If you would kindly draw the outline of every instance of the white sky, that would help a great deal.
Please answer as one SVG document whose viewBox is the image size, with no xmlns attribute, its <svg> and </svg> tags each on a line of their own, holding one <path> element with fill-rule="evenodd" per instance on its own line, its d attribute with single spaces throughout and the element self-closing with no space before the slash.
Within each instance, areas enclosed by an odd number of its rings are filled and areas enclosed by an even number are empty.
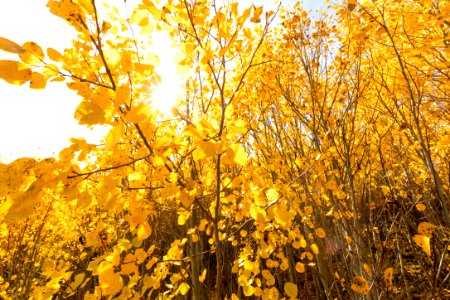
<svg viewBox="0 0 450 300">
<path fill-rule="evenodd" d="M 99 129 L 92 131 L 83 126 L 79 126 L 73 115 L 80 99 L 75 93 L 67 88 L 64 83 L 48 83 L 44 90 L 32 90 L 27 85 L 21 86 L 13 86 L 0 79 L 0 161 L 9 162 L 20 157 L 45 157 L 57 155 L 61 149 L 69 145 L 68 139 L 72 137 L 83 137 L 94 143 L 98 143 L 104 130 Z M 69 46 L 71 41 L 75 36 L 75 32 L 61 19 L 49 13 L 46 6 L 47 0 L 2 0 L 0 4 L 0 36 L 7 38 L 21 44 L 27 41 L 34 41 L 44 48 L 51 47 L 60 51 Z M 303 0 L 304 6 L 309 9 L 314 9 L 323 4 L 321 0 Z M 8 59 L 17 60 L 17 56 L 0 50 L 0 60 Z M 259 5 L 273 3 L 271 0 L 253 0 L 254 5 Z M 282 2 L 292 4 L 294 0 L 287 0 Z"/>
</svg>

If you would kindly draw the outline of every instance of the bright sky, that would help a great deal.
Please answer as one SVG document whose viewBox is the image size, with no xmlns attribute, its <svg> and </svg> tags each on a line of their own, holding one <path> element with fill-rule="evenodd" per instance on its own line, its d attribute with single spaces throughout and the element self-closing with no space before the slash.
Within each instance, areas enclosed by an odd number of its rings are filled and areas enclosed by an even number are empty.
<svg viewBox="0 0 450 300">
<path fill-rule="evenodd" d="M 100 128 L 92 130 L 78 124 L 72 116 L 80 100 L 75 93 L 67 88 L 64 83 L 48 83 L 45 90 L 31 90 L 27 85 L 21 86 L 13 86 L 0 79 L 0 161 L 9 162 L 20 157 L 46 157 L 58 155 L 60 150 L 69 145 L 68 139 L 72 137 L 83 137 L 93 143 L 99 143 L 105 130 Z M 47 0 L 11 0 L 0 2 L 0 36 L 7 38 L 21 44 L 27 41 L 34 41 L 44 48 L 51 47 L 61 51 L 65 48 L 71 46 L 71 40 L 77 35 L 63 20 L 50 14 L 46 6 Z M 164 79 L 176 76 L 173 60 L 164 62 L 161 56 L 162 61 L 159 71 L 164 72 L 162 86 L 164 87 L 169 81 Z M 303 0 L 304 6 L 309 9 L 315 9 L 322 5 L 322 1 L 316 0 Z M 16 56 L 0 50 L 0 60 L 10 59 L 17 60 Z M 274 2 L 269 0 L 255 0 L 251 1 L 256 5 L 268 4 Z M 175 51 L 165 49 L 166 57 L 173 57 Z M 288 0 L 282 2 L 291 4 L 296 1 Z"/>
</svg>

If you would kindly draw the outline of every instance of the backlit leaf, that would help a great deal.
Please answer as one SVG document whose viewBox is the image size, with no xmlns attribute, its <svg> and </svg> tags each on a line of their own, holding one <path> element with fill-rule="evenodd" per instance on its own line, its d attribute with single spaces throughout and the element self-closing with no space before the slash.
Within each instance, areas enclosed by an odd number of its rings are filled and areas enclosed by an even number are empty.
<svg viewBox="0 0 450 300">
<path fill-rule="evenodd" d="M 63 61 L 63 57 L 61 53 L 56 50 L 52 48 L 47 48 L 47 54 L 50 59 L 57 62 L 61 62 Z"/>
<path fill-rule="evenodd" d="M 317 245 L 315 244 L 311 244 L 310 247 L 313 253 L 317 255 L 318 253 L 319 255 L 319 250 Z"/>
<path fill-rule="evenodd" d="M 107 134 L 105 142 L 105 150 L 109 150 L 113 148 L 117 143 L 119 143 L 123 136 L 125 132 L 125 127 L 122 125 L 124 124 L 118 124 L 110 130 L 111 131 Z"/>
<path fill-rule="evenodd" d="M 387 268 L 386 268 L 383 273 L 383 280 L 390 286 L 392 286 L 393 277 L 393 273 L 394 269 L 391 267 Z"/>
<path fill-rule="evenodd" d="M 326 233 L 324 229 L 322 228 L 317 228 L 316 231 L 317 236 L 320 238 L 324 238 L 326 237 Z"/>
<path fill-rule="evenodd" d="M 183 282 L 184 283 L 181 283 L 178 289 L 179 291 L 182 295 L 186 295 L 190 288 L 190 287 L 187 283 Z"/>
<path fill-rule="evenodd" d="M 105 113 L 103 109 L 102 109 L 98 106 L 90 102 L 84 101 L 82 101 L 78 106 L 74 115 L 75 119 L 77 119 L 78 120 L 80 124 L 93 125 L 97 124 L 101 124 L 105 122 Z"/>
<path fill-rule="evenodd" d="M 123 285 L 123 281 L 122 277 L 118 274 L 114 272 L 114 269 L 109 269 L 99 274 L 99 280 L 100 288 L 101 288 L 104 295 L 108 295 L 113 296 L 119 293 L 122 289 Z"/>
<path fill-rule="evenodd" d="M 11 84 L 21 85 L 30 80 L 32 76 L 32 71 L 28 67 L 21 63 L 16 61 L 4 60 L 0 60 L 0 78 Z"/>
<path fill-rule="evenodd" d="M 245 166 L 247 162 L 247 153 L 244 148 L 241 145 L 235 144 L 231 146 L 227 149 L 227 150 L 224 157 L 224 163 L 229 164 L 237 164 L 241 166 Z"/>
<path fill-rule="evenodd" d="M 76 275 L 75 274 L 74 280 L 70 285 L 70 286 L 72 290 L 75 290 L 82 284 L 85 277 L 85 275 L 84 273 L 80 273 Z"/>
<path fill-rule="evenodd" d="M 250 285 L 244 285 L 243 287 L 243 291 L 245 296 L 248 297 L 252 296 L 254 293 L 254 287 Z"/>
<path fill-rule="evenodd" d="M 208 269 L 205 269 L 203 270 L 201 275 L 199 275 L 199 281 L 203 283 L 206 278 L 207 270 Z"/>
<path fill-rule="evenodd" d="M 363 295 L 368 295 L 369 291 L 369 285 L 367 281 L 364 277 L 360 276 L 355 276 L 357 277 L 354 277 L 351 285 L 351 289 L 356 292 Z"/>
<path fill-rule="evenodd" d="M 426 210 L 426 206 L 424 204 L 420 203 L 416 204 L 416 208 L 418 211 L 422 211 L 421 212 Z"/>
<path fill-rule="evenodd" d="M 304 273 L 305 271 L 305 267 L 303 263 L 299 262 L 297 262 L 295 266 L 296 271 L 300 273 Z"/>
<path fill-rule="evenodd" d="M 43 61 L 44 57 L 44 53 L 42 49 L 39 45 L 34 42 L 26 42 L 20 47 L 25 51 L 21 53 L 20 52 L 19 56 L 22 61 L 27 64 L 32 66 L 36 65 L 40 65 Z"/>
<path fill-rule="evenodd" d="M 25 50 L 22 49 L 21 46 L 14 42 L 10 40 L 3 37 L 0 37 L 0 50 L 6 51 L 12 53 L 19 54 L 24 52 Z"/>
<path fill-rule="evenodd" d="M 46 182 L 42 179 L 36 179 L 24 192 L 18 193 L 20 194 L 13 199 L 13 205 L 9 208 L 8 212 L 5 217 L 5 220 L 21 220 L 26 218 L 32 214 L 35 208 L 38 204 L 41 196 L 43 192 L 43 188 Z"/>
<path fill-rule="evenodd" d="M 428 237 L 432 237 L 433 234 L 435 230 L 435 226 L 433 224 L 426 222 L 420 222 L 418 226 L 418 233 Z"/>
<path fill-rule="evenodd" d="M 363 268 L 367 275 L 369 275 L 369 277 L 372 277 L 373 275 L 373 273 L 371 268 L 368 264 L 364 263 L 363 266 Z"/>
<path fill-rule="evenodd" d="M 144 120 L 145 119 L 150 117 L 150 110 L 149 106 L 144 103 L 139 103 L 139 104 L 132 108 L 133 109 L 129 112 L 128 112 L 125 118 L 126 121 L 132 123 L 138 123 Z"/>
<path fill-rule="evenodd" d="M 33 72 L 30 81 L 30 88 L 35 89 L 40 89 L 38 90 L 45 89 L 47 81 L 47 77 L 42 74 L 37 72 Z"/>
<path fill-rule="evenodd" d="M 290 282 L 286 282 L 284 286 L 284 290 L 287 296 L 293 299 L 297 298 L 298 292 L 298 288 L 296 284 Z"/>
<path fill-rule="evenodd" d="M 417 245 L 421 247 L 426 254 L 430 257 L 431 257 L 430 238 L 430 237 L 421 234 L 417 234 L 413 236 L 413 240 Z"/>
<path fill-rule="evenodd" d="M 152 231 L 150 226 L 146 221 L 138 226 L 137 236 L 139 241 L 145 240 L 146 239 L 150 236 Z"/>
</svg>

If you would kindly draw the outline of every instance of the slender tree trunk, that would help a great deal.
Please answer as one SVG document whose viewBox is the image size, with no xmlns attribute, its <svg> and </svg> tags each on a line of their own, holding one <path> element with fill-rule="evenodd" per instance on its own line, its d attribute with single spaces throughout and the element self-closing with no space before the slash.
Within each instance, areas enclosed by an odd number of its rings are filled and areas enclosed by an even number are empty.
<svg viewBox="0 0 450 300">
<path fill-rule="evenodd" d="M 220 170 L 221 158 L 221 154 L 217 154 L 216 171 L 216 198 L 214 220 L 214 234 L 215 244 L 216 266 L 217 270 L 216 271 L 216 299 L 221 300 L 222 298 L 223 262 L 222 244 L 220 240 L 219 228 L 220 214 L 220 194 L 221 186 L 220 177 L 221 173 Z"/>
<path fill-rule="evenodd" d="M 203 286 L 199 279 L 200 274 L 201 258 L 200 254 L 201 250 L 199 246 L 199 242 L 194 242 L 191 234 L 189 241 L 190 245 L 190 255 L 191 257 L 190 262 L 191 266 L 192 300 L 201 300 L 206 299 Z M 189 224 L 190 228 L 194 228 L 197 223 L 197 212 L 195 208 L 191 208 L 191 216 L 189 220 Z"/>
</svg>

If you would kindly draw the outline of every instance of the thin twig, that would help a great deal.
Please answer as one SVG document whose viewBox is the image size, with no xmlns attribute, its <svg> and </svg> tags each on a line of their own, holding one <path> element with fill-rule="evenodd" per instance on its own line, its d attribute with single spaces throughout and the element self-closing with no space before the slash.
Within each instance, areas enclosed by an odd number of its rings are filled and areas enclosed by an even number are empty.
<svg viewBox="0 0 450 300">
<path fill-rule="evenodd" d="M 138 161 L 145 159 L 153 155 L 151 154 L 149 154 L 143 157 L 139 158 L 138 158 L 127 163 L 110 167 L 96 170 L 89 172 L 83 173 L 79 173 L 73 172 L 76 174 L 74 175 L 70 175 L 66 178 L 70 179 L 82 176 L 90 176 L 90 175 L 102 172 L 110 171 L 111 170 L 116 169 L 134 164 L 135 163 Z"/>
</svg>

